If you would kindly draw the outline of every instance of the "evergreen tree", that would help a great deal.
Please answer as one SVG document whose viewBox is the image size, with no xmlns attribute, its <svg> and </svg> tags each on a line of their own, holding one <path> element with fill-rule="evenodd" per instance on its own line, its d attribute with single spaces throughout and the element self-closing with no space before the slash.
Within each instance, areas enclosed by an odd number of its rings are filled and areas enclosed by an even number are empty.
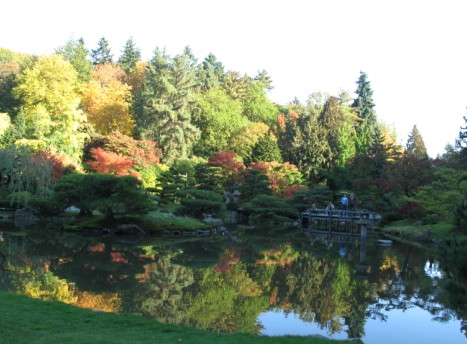
<svg viewBox="0 0 467 344">
<path fill-rule="evenodd" d="M 99 40 L 97 48 L 95 50 L 91 50 L 91 55 L 92 63 L 95 65 L 107 63 L 112 63 L 113 56 L 111 53 L 111 49 L 108 41 L 103 37 Z"/>
<path fill-rule="evenodd" d="M 20 74 L 21 67 L 17 62 L 13 62 L 3 63 L 0 62 L 0 113 L 7 113 L 12 120 L 16 116 L 17 110 L 21 104 L 20 100 L 14 96 L 13 90 L 17 85 L 17 78 Z"/>
<path fill-rule="evenodd" d="M 215 88 L 220 87 L 224 82 L 225 77 L 225 73 L 223 64 L 219 61 L 217 59 L 211 52 L 197 68 L 197 73 L 198 81 L 202 91 L 206 91 Z"/>
<path fill-rule="evenodd" d="M 0 147 L 4 147 L 15 143 L 15 141 L 25 137 L 26 131 L 26 126 L 24 113 L 20 112 L 16 117 L 11 124 L 0 138 Z"/>
<path fill-rule="evenodd" d="M 273 89 L 274 88 L 272 85 L 272 80 L 270 76 L 267 72 L 267 71 L 263 69 L 264 70 L 258 71 L 258 72 L 256 76 L 255 75 L 254 80 L 261 82 L 264 88 L 269 91 Z"/>
<path fill-rule="evenodd" d="M 328 166 L 323 166 L 327 169 L 331 168 L 337 164 L 342 151 L 341 142 L 341 128 L 344 123 L 344 115 L 340 105 L 339 100 L 335 97 L 329 97 L 325 103 L 322 111 L 318 118 L 318 122 L 325 134 L 325 139 L 329 146 L 326 158 Z"/>
<path fill-rule="evenodd" d="M 230 71 L 226 74 L 224 84 L 223 82 L 223 87 L 229 96 L 236 100 L 245 101 L 247 93 L 247 89 L 250 83 L 249 77 L 245 75 L 243 77 L 237 72 Z"/>
<path fill-rule="evenodd" d="M 279 131 L 279 144 L 284 160 L 298 166 L 305 178 L 311 183 L 318 180 L 323 168 L 326 164 L 329 153 L 329 145 L 326 139 L 326 134 L 322 127 L 318 123 L 317 116 L 313 115 L 312 110 L 304 108 L 298 101 L 291 105 L 290 109 L 286 109 L 285 113 L 279 115 L 278 121 Z"/>
<path fill-rule="evenodd" d="M 246 161 L 246 165 L 253 161 L 272 161 L 281 162 L 283 161 L 280 150 L 278 146 L 277 141 L 271 134 L 268 134 L 259 139 L 255 146 L 253 148 L 252 155 L 250 161 Z"/>
<path fill-rule="evenodd" d="M 406 145 L 406 153 L 411 155 L 418 159 L 427 159 L 428 157 L 427 150 L 422 137 L 416 125 L 415 124 L 409 136 Z"/>
<path fill-rule="evenodd" d="M 199 131 L 191 122 L 191 115 L 194 103 L 194 91 L 196 87 L 194 75 L 194 65 L 187 54 L 179 55 L 172 59 L 157 48 L 148 70 L 143 97 L 144 101 L 144 117 L 139 119 L 139 129 L 145 138 L 154 140 L 163 151 L 163 162 L 170 165 L 178 158 L 185 158 L 190 155 L 192 146 L 199 136 Z"/>
<path fill-rule="evenodd" d="M 73 67 L 78 73 L 78 80 L 83 83 L 88 82 L 90 79 L 92 68 L 92 64 L 89 58 L 89 52 L 85 45 L 84 40 L 85 39 L 81 38 L 76 41 L 74 40 L 69 40 L 65 45 L 65 46 L 57 49 L 55 53 L 62 55 Z"/>
<path fill-rule="evenodd" d="M 259 195 L 271 195 L 272 193 L 270 186 L 271 183 L 267 175 L 259 170 L 253 169 L 248 169 L 245 174 L 243 183 L 241 185 L 241 201 L 244 202 L 248 201 Z"/>
<path fill-rule="evenodd" d="M 357 141 L 357 154 L 367 154 L 369 146 L 371 145 L 377 123 L 374 107 L 375 105 L 372 98 L 373 94 L 370 83 L 367 79 L 367 74 L 361 70 L 359 79 L 357 82 L 357 89 L 355 92 L 357 95 L 352 105 L 355 109 L 360 120 L 356 128 Z"/>
<path fill-rule="evenodd" d="M 132 37 L 130 37 L 125 44 L 121 55 L 118 61 L 118 65 L 127 73 L 128 73 L 135 68 L 137 64 L 141 59 L 141 54 L 140 50 L 136 48 L 134 43 Z"/>
</svg>

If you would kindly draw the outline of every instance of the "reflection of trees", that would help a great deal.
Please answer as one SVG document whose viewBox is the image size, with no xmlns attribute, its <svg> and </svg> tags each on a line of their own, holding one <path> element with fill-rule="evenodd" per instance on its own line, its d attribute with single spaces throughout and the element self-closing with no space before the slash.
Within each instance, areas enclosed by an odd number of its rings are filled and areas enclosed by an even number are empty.
<svg viewBox="0 0 467 344">
<path fill-rule="evenodd" d="M 183 289 L 187 287 L 193 283 L 193 275 L 190 269 L 171 263 L 170 259 L 166 257 L 155 262 L 145 265 L 145 273 L 138 275 L 138 282 L 135 287 L 125 296 L 124 309 L 125 312 L 137 313 L 167 323 L 181 323 L 184 317 L 184 305 L 182 301 Z"/>
<path fill-rule="evenodd" d="M 357 284 L 357 280 L 352 280 L 348 263 L 342 260 L 333 260 L 313 257 L 306 253 L 301 255 L 296 262 L 278 271 L 275 277 L 275 282 L 278 293 L 278 303 L 287 306 L 290 310 L 294 310 L 304 321 L 315 322 L 328 330 L 331 335 L 342 330 L 344 324 L 341 322 L 341 318 L 347 318 L 346 322 L 353 337 L 359 337 L 363 336 L 364 312 L 367 304 L 361 299 L 356 299 L 357 295 L 362 298 L 366 297 L 368 288 L 363 284 Z"/>
<path fill-rule="evenodd" d="M 143 261 L 139 258 L 138 254 L 131 249 L 116 245 L 109 238 L 102 242 L 96 243 L 87 242 L 89 243 L 80 249 L 69 253 L 67 257 L 60 257 L 55 265 L 55 272 L 59 275 L 73 281 L 79 289 L 94 292 L 112 292 L 129 288 L 136 283 L 134 275 L 142 270 Z"/>
<path fill-rule="evenodd" d="M 67 303 L 73 303 L 76 301 L 71 284 L 67 281 L 56 276 L 49 270 L 49 261 L 44 259 L 34 261 L 26 259 L 19 255 L 10 255 L 5 263 L 4 275 L 2 279 L 4 288 L 12 292 L 22 294 L 31 297 L 46 300 L 56 300 Z"/>
<path fill-rule="evenodd" d="M 393 309 L 405 310 L 416 307 L 426 310 L 432 314 L 435 321 L 446 322 L 453 319 L 466 317 L 465 306 L 466 287 L 463 292 L 458 289 L 454 288 L 454 293 L 444 286 L 449 283 L 449 279 L 438 279 L 427 274 L 426 270 L 432 274 L 443 274 L 437 263 L 431 259 L 428 263 L 423 252 L 408 246 L 402 251 L 393 248 L 384 250 L 377 260 L 378 267 L 370 278 L 376 288 L 378 302 L 373 303 L 368 311 L 369 316 L 385 321 L 387 317 L 382 311 L 389 311 Z"/>
<path fill-rule="evenodd" d="M 321 258 L 297 251 L 292 244 L 270 243 L 267 250 L 258 250 L 250 242 L 244 246 L 240 240 L 232 249 L 205 240 L 177 241 L 175 245 L 163 240 L 163 245 L 156 246 L 152 238 L 145 246 L 116 245 L 110 238 L 102 240 L 53 233 L 50 237 L 43 231 L 24 236 L 15 236 L 4 233 L 5 242 L 0 245 L 0 288 L 46 299 L 56 299 L 83 307 L 115 312 L 121 311 L 142 314 L 162 322 L 177 323 L 224 332 L 240 332 L 259 333 L 260 327 L 256 320 L 259 314 L 272 306 L 295 312 L 305 321 L 315 322 L 332 334 L 346 329 L 350 338 L 363 337 L 365 318 L 370 317 L 385 320 L 391 309 L 423 308 L 432 314 L 434 320 L 442 322 L 466 317 L 465 297 L 467 289 L 466 284 L 460 280 L 455 285 L 451 280 L 438 278 L 444 273 L 434 259 L 427 263 L 425 253 L 399 245 L 386 249 L 369 247 L 365 272 L 353 274 L 349 265 L 351 260 L 331 257 L 332 250 L 326 251 L 328 256 Z M 185 267 L 182 262 L 199 268 Z"/>
<path fill-rule="evenodd" d="M 247 272 L 244 264 L 237 263 L 232 265 L 230 269 L 219 273 L 210 268 L 197 270 L 195 276 L 195 282 L 188 292 L 186 300 L 189 305 L 187 312 L 187 324 L 193 326 L 223 332 L 243 332 L 258 333 L 260 329 L 256 321 L 257 317 L 262 311 L 266 310 L 268 306 L 266 297 L 260 295 L 262 292 L 257 283 L 253 281 Z"/>
</svg>

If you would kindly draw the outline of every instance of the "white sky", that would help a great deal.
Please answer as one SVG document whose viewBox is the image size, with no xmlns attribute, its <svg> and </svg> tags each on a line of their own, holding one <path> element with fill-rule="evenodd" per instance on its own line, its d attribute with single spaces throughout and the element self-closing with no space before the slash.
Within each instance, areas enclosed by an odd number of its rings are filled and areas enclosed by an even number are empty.
<svg viewBox="0 0 467 344">
<path fill-rule="evenodd" d="M 271 76 L 275 87 L 269 95 L 272 100 L 284 105 L 296 96 L 303 102 L 311 92 L 321 91 L 336 95 L 342 90 L 347 90 L 353 98 L 360 71 L 365 71 L 371 84 L 378 118 L 396 128 L 399 141 L 404 146 L 412 127 L 416 124 L 432 157 L 444 152 L 445 144 L 452 143 L 458 135 L 467 108 L 467 0 L 240 0 L 85 0 L 77 1 L 55 0 L 14 0 L 1 3 L 0 47 L 31 54 L 51 54 L 71 38 L 76 39 L 83 37 L 88 49 L 95 49 L 100 38 L 105 37 L 110 43 L 114 57 L 118 57 L 127 39 L 131 36 L 146 60 L 150 59 L 156 47 L 165 48 L 172 57 L 189 45 L 200 62 L 211 52 L 224 64 L 225 68 L 254 76 L 258 70 L 265 69 Z"/>
</svg>

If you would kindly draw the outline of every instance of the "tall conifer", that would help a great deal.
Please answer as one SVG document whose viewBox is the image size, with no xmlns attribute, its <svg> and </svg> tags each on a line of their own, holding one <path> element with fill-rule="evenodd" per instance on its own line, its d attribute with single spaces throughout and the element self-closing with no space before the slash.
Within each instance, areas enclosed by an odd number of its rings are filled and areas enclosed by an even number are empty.
<svg viewBox="0 0 467 344">
<path fill-rule="evenodd" d="M 356 128 L 357 141 L 357 154 L 367 154 L 372 142 L 376 128 L 377 122 L 376 116 L 374 108 L 375 105 L 372 98 L 373 94 L 370 83 L 367 78 L 367 74 L 361 70 L 360 76 L 357 82 L 357 89 L 355 92 L 357 96 L 352 104 L 356 111 L 360 121 Z"/>
<path fill-rule="evenodd" d="M 94 65 L 102 64 L 107 63 L 112 63 L 113 61 L 113 56 L 111 53 L 111 49 L 108 41 L 103 37 L 99 40 L 97 48 L 95 50 L 91 50 L 91 58 Z"/>
<path fill-rule="evenodd" d="M 118 65 L 127 73 L 128 73 L 135 68 L 137 64 L 141 59 L 141 53 L 139 49 L 135 45 L 133 41 L 132 37 L 130 37 L 125 44 L 121 55 L 118 61 Z"/>
<path fill-rule="evenodd" d="M 427 159 L 428 157 L 427 150 L 423 139 L 416 125 L 415 124 L 409 136 L 406 145 L 406 153 L 411 155 L 418 159 Z"/>
</svg>

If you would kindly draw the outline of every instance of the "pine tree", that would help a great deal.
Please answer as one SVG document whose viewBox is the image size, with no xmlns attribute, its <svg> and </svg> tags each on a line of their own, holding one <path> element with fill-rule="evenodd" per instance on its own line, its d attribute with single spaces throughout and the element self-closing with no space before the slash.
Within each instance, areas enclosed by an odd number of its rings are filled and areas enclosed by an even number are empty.
<svg viewBox="0 0 467 344">
<path fill-rule="evenodd" d="M 271 134 L 268 134 L 259 139 L 255 146 L 253 148 L 252 154 L 251 161 L 271 161 L 281 162 L 283 161 L 280 150 L 278 146 L 277 141 Z M 250 161 L 247 161 L 247 165 L 250 162 Z"/>
<path fill-rule="evenodd" d="M 197 68 L 197 75 L 201 89 L 204 91 L 219 87 L 224 83 L 225 76 L 224 67 L 222 63 L 218 61 L 214 54 L 210 53 L 204 60 Z"/>
<path fill-rule="evenodd" d="M 83 83 L 89 81 L 90 79 L 92 68 L 92 64 L 89 58 L 89 52 L 85 45 L 84 40 L 85 39 L 81 38 L 76 41 L 70 39 L 65 45 L 65 46 L 57 49 L 56 53 L 63 55 L 66 60 L 70 62 L 73 67 L 78 73 L 78 77 L 79 81 Z"/>
<path fill-rule="evenodd" d="M 406 145 L 406 154 L 409 154 L 420 160 L 428 159 L 428 157 L 427 150 L 422 137 L 416 125 L 415 124 L 409 136 Z"/>
<path fill-rule="evenodd" d="M 137 62 L 141 60 L 141 54 L 140 50 L 136 48 L 132 38 L 130 37 L 125 44 L 124 48 L 120 57 L 118 61 L 118 63 L 123 70 L 127 73 L 128 73 L 136 67 L 137 63 Z"/>
<path fill-rule="evenodd" d="M 329 146 L 327 157 L 327 168 L 331 168 L 337 164 L 342 151 L 341 142 L 341 128 L 344 123 L 344 115 L 339 100 L 335 97 L 329 97 L 325 103 L 323 109 L 318 118 L 318 123 L 324 132 L 325 134 L 325 139 Z"/>
<path fill-rule="evenodd" d="M 191 152 L 192 146 L 199 136 L 199 131 L 191 122 L 191 115 L 194 105 L 193 94 L 196 87 L 194 75 L 194 65 L 187 54 L 178 55 L 172 59 L 157 48 L 154 57 L 151 62 L 148 72 L 143 96 L 145 100 L 144 117 L 139 119 L 140 130 L 144 138 L 155 140 L 163 151 L 163 162 L 170 165 L 178 158 L 187 158 Z"/>
<path fill-rule="evenodd" d="M 98 41 L 98 46 L 95 50 L 91 50 L 91 55 L 92 63 L 95 65 L 107 63 L 112 63 L 113 56 L 111 53 L 111 49 L 108 41 L 103 37 Z"/>
<path fill-rule="evenodd" d="M 264 88 L 269 91 L 273 89 L 274 88 L 272 85 L 272 79 L 265 69 L 260 70 L 262 71 L 258 71 L 257 75 L 253 79 L 262 83 Z"/>
<path fill-rule="evenodd" d="M 358 95 L 354 100 L 352 107 L 356 108 L 357 114 L 360 120 L 360 121 L 356 128 L 357 141 L 357 154 L 367 154 L 368 150 L 372 143 L 372 139 L 377 125 L 377 121 L 374 107 L 375 105 L 372 98 L 373 94 L 370 83 L 367 79 L 367 74 L 361 70 L 359 79 L 357 82 L 357 90 L 354 92 Z"/>
</svg>

